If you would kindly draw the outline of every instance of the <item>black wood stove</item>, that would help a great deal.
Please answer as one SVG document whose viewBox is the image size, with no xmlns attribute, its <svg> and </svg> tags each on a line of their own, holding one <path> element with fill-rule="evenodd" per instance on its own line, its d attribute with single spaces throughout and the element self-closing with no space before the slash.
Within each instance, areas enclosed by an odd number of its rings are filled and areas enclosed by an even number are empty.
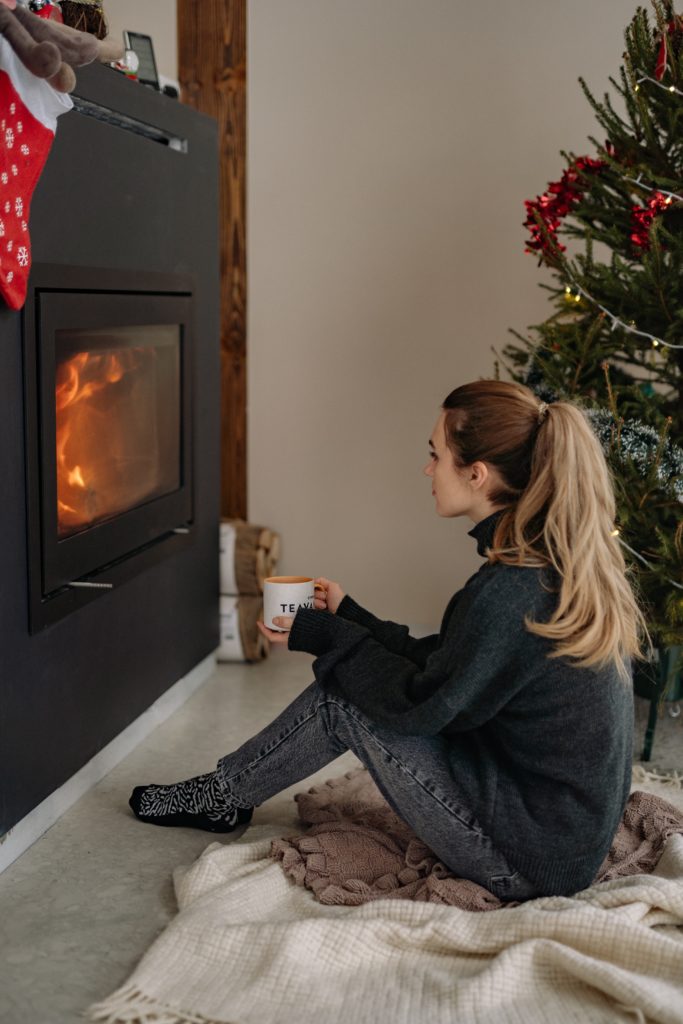
<svg viewBox="0 0 683 1024">
<path fill-rule="evenodd" d="M 216 649 L 218 641 L 218 562 L 220 403 L 217 131 L 214 121 L 101 65 L 79 70 L 74 110 L 60 117 L 56 139 L 33 198 L 30 221 L 33 264 L 25 310 L 0 309 L 0 571 L 0 836 L 70 777 L 172 685 Z"/>
</svg>

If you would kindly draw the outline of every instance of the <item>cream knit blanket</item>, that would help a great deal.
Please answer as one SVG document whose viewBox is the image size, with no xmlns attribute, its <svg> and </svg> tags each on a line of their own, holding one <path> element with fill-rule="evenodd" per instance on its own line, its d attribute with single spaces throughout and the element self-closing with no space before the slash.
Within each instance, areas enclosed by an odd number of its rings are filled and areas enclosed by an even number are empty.
<svg viewBox="0 0 683 1024">
<path fill-rule="evenodd" d="M 683 929 L 683 872 L 683 834 L 670 835 L 653 873 L 612 878 L 571 897 L 545 897 L 519 905 L 478 913 L 443 904 L 407 899 L 379 899 L 357 906 L 321 904 L 302 885 L 294 885 L 271 854 L 272 826 L 252 826 L 238 842 L 211 844 L 193 866 L 174 872 L 179 913 L 151 947 L 125 985 L 89 1011 L 89 1019 L 117 1024 L 412 1024 L 571 1024 L 629 1022 L 683 1024 Z"/>
</svg>

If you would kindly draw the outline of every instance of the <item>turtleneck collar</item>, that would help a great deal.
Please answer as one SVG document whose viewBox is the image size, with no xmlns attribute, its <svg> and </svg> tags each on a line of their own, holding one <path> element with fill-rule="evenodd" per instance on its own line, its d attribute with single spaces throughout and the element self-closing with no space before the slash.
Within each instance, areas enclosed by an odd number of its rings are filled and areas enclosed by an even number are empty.
<svg viewBox="0 0 683 1024">
<path fill-rule="evenodd" d="M 475 525 L 472 530 L 468 531 L 468 535 L 473 537 L 477 543 L 477 551 L 479 555 L 484 556 L 487 547 L 491 545 L 496 526 L 499 519 L 505 509 L 499 509 Z"/>
</svg>

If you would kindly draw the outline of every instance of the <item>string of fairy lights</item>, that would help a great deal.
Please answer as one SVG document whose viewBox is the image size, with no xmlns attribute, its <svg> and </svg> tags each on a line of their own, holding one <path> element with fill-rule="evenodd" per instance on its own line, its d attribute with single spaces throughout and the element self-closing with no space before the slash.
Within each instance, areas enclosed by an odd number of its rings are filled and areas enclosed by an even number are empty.
<svg viewBox="0 0 683 1024">
<path fill-rule="evenodd" d="M 683 96 L 683 91 L 672 85 L 667 86 L 648 75 L 641 74 L 641 77 L 638 78 L 634 87 L 634 91 L 638 93 L 641 82 L 650 82 L 663 90 L 673 94 L 677 94 Z"/>
<path fill-rule="evenodd" d="M 619 327 L 626 333 L 645 338 L 651 342 L 652 348 L 664 347 L 677 350 L 683 350 L 683 345 L 672 343 L 637 328 L 634 322 L 626 323 L 593 297 L 584 287 L 578 284 L 572 276 L 568 274 L 572 284 L 566 286 L 565 291 L 568 301 L 580 302 L 582 297 L 586 299 L 603 312 L 609 319 L 612 331 Z M 665 196 L 667 205 L 673 202 L 683 202 L 683 195 L 658 187 L 649 185 L 643 182 L 641 173 L 636 179 L 621 175 L 623 179 L 647 191 L 658 193 Z M 649 75 L 641 74 L 634 85 L 634 91 L 639 92 L 641 82 L 648 82 L 672 94 L 677 94 L 683 96 L 683 91 L 672 85 L 667 86 Z"/>
<path fill-rule="evenodd" d="M 566 300 L 579 303 L 584 298 L 601 311 L 609 319 L 611 332 L 620 327 L 625 333 L 642 337 L 650 341 L 653 349 L 663 347 L 682 351 L 683 345 L 671 343 L 648 332 L 642 331 L 637 328 L 634 321 L 627 323 L 591 295 L 583 286 L 579 284 L 565 268 L 565 273 L 571 282 L 565 288 Z M 642 180 L 642 173 L 636 179 L 620 174 L 622 179 L 648 192 L 655 192 L 666 197 L 666 205 L 676 202 L 683 202 L 683 195 L 655 186 L 649 185 Z M 621 536 L 621 530 L 616 526 L 609 534 L 617 538 L 620 544 L 649 569 L 655 568 L 643 555 L 628 544 Z M 648 82 L 670 93 L 683 96 L 683 92 L 673 85 L 667 86 L 648 75 L 643 74 L 636 82 L 634 89 L 638 93 L 641 83 Z M 679 590 L 683 590 L 683 584 L 667 577 L 667 582 Z"/>
<path fill-rule="evenodd" d="M 629 333 L 650 339 L 653 349 L 662 346 L 674 349 L 683 349 L 683 345 L 677 345 L 667 342 L 647 332 L 639 331 L 633 323 L 627 324 L 596 300 L 572 279 L 570 278 L 577 292 L 574 300 L 580 302 L 582 295 L 601 310 L 611 321 L 611 331 L 618 327 Z M 650 192 L 657 192 L 667 197 L 667 204 L 676 201 L 683 202 L 683 197 L 676 193 L 660 188 L 649 186 L 642 181 L 642 176 L 640 173 L 635 180 L 622 175 L 624 179 Z M 637 80 L 633 90 L 638 92 L 641 83 L 646 81 L 671 94 L 677 94 L 683 96 L 683 92 L 673 85 L 666 86 L 656 79 L 644 74 Z M 620 530 L 616 528 L 610 533 L 618 538 L 622 546 L 647 567 L 653 569 L 652 564 L 642 555 L 625 542 L 620 535 Z M 683 585 L 669 578 L 666 581 L 676 588 L 683 590 Z M 570 296 L 573 290 L 568 285 L 565 289 L 565 295 Z"/>
<path fill-rule="evenodd" d="M 668 201 L 671 202 L 676 201 L 683 202 L 683 196 L 680 195 L 657 186 L 650 186 L 642 181 L 642 174 L 639 174 L 636 179 L 631 178 L 622 174 L 621 176 L 624 180 L 634 184 L 641 188 L 652 192 L 656 192 L 667 197 Z"/>
<path fill-rule="evenodd" d="M 667 342 L 647 332 L 638 330 L 633 322 L 629 324 L 623 321 L 597 300 L 572 278 L 570 274 L 567 274 L 573 284 L 565 286 L 565 294 L 569 302 L 572 298 L 576 302 L 580 302 L 582 297 L 585 298 L 602 311 L 610 320 L 612 331 L 619 327 L 627 333 L 636 335 L 646 338 L 651 341 L 652 346 L 655 350 L 661 346 L 668 348 L 679 350 L 683 349 L 683 345 Z M 571 290 L 575 288 L 576 294 Z"/>
</svg>

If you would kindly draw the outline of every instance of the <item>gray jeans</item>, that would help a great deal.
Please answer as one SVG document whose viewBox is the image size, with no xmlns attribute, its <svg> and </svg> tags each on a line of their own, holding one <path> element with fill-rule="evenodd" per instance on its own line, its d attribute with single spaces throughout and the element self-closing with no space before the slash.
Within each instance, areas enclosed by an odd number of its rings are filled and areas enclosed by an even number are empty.
<svg viewBox="0 0 683 1024">
<path fill-rule="evenodd" d="M 329 695 L 314 681 L 273 721 L 234 752 L 223 757 L 217 765 L 219 779 L 229 799 L 241 807 L 257 806 L 287 787 L 308 777 L 350 749 L 358 757 L 393 810 L 410 826 L 418 837 L 458 876 L 477 882 L 502 900 L 525 900 L 542 894 L 514 869 L 481 827 L 461 797 L 449 769 L 444 737 L 403 736 L 376 725 L 344 698 Z"/>
</svg>

